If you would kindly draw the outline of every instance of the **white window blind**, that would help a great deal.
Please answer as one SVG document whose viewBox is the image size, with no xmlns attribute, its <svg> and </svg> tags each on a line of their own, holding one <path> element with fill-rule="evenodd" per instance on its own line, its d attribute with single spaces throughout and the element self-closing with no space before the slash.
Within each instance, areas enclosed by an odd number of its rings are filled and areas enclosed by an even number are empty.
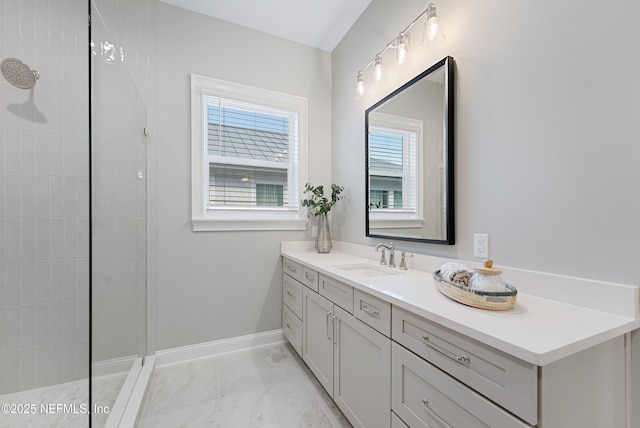
<svg viewBox="0 0 640 428">
<path fill-rule="evenodd" d="M 298 139 L 297 130 L 298 114 L 293 112 L 209 96 L 205 98 L 207 109 L 207 155 L 209 179 L 209 190 L 207 204 L 207 209 L 239 209 L 250 207 L 257 209 L 266 209 L 297 210 L 298 201 L 297 156 Z"/>
<path fill-rule="evenodd" d="M 415 213 L 417 205 L 417 132 L 383 127 L 370 126 L 369 133 L 369 201 L 371 210 L 389 210 Z"/>
</svg>

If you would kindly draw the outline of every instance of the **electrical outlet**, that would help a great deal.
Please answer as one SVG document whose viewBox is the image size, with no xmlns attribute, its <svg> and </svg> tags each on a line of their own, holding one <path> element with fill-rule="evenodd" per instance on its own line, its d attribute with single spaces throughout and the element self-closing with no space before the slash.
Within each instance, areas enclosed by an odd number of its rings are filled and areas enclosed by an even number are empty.
<svg viewBox="0 0 640 428">
<path fill-rule="evenodd" d="M 489 258 L 489 234 L 474 234 L 473 249 L 474 253 L 474 257 Z"/>
</svg>

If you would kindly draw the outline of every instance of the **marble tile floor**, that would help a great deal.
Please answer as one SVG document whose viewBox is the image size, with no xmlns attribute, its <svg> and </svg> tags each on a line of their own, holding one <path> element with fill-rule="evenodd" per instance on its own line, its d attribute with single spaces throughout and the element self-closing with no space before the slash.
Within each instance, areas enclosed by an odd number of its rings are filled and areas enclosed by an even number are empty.
<svg viewBox="0 0 640 428">
<path fill-rule="evenodd" d="M 88 402 L 88 379 L 76 381 L 8 394 L 0 395 L 0 405 L 8 404 L 10 410 L 21 413 L 8 413 L 0 410 L 0 428 L 82 428 L 89 427 Z M 111 408 L 115 402 L 119 391 L 126 378 L 127 372 L 93 378 L 93 390 L 92 399 L 95 404 Z M 109 413 L 94 413 L 92 417 L 92 427 L 98 428 L 104 426 Z M 32 410 L 36 413 L 25 413 Z"/>
<path fill-rule="evenodd" d="M 89 426 L 89 415 L 83 411 L 83 407 L 88 410 L 88 380 L 84 379 L 67 383 L 50 386 L 13 393 L 0 395 L 0 403 L 3 407 L 0 413 L 0 428 L 58 428 L 81 428 Z M 66 409 L 57 405 L 66 406 Z M 6 412 L 8 404 L 9 413 Z"/>
<path fill-rule="evenodd" d="M 307 427 L 320 428 L 347 427 L 351 426 L 306 366 L 287 342 L 157 368 L 151 381 L 139 424 L 140 428 L 155 427 L 163 428 L 194 427 L 247 428 L 251 427 L 270 428 L 294 428 Z"/>
</svg>

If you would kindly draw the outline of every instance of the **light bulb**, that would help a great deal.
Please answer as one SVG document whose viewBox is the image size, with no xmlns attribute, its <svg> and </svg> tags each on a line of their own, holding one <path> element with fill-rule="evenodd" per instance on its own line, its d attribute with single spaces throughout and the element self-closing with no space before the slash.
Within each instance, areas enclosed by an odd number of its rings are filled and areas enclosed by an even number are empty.
<svg viewBox="0 0 640 428">
<path fill-rule="evenodd" d="M 437 16 L 437 11 L 435 6 L 432 2 L 427 8 L 426 21 L 424 28 L 423 34 L 423 38 L 422 42 L 423 46 L 440 43 L 444 41 L 445 37 L 439 24 L 439 20 Z"/>
<path fill-rule="evenodd" d="M 362 98 L 365 94 L 366 90 L 364 79 L 362 75 L 362 72 L 359 71 L 357 75 L 356 89 L 355 94 L 355 99 L 358 100 Z"/>
<path fill-rule="evenodd" d="M 380 55 L 378 53 L 375 58 L 374 67 L 374 81 L 377 83 L 381 82 L 383 77 L 382 59 Z"/>
<path fill-rule="evenodd" d="M 409 39 L 407 34 L 401 32 L 397 37 L 396 46 L 396 66 L 399 68 L 403 68 L 407 67 L 411 64 L 409 48 Z"/>
</svg>

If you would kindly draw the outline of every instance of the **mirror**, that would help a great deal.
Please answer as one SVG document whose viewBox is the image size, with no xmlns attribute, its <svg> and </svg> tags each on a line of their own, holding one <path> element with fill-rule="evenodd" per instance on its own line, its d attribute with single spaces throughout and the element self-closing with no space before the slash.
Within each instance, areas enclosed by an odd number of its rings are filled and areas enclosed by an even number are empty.
<svg viewBox="0 0 640 428">
<path fill-rule="evenodd" d="M 366 110 L 365 117 L 366 193 L 366 236 L 451 245 L 455 243 L 454 224 L 454 157 L 453 120 L 454 116 L 453 99 L 453 58 L 446 57 Z"/>
</svg>

